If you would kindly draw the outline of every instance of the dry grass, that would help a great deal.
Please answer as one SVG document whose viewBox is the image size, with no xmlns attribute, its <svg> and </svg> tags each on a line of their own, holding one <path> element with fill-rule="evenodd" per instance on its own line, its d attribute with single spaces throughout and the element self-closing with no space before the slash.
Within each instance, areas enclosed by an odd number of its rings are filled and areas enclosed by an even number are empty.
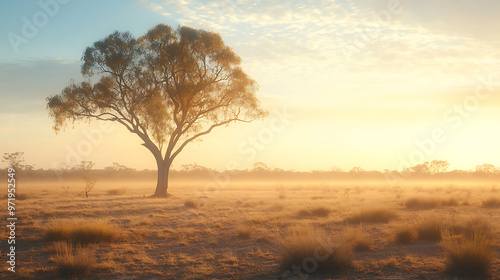
<svg viewBox="0 0 500 280">
<path fill-rule="evenodd" d="M 490 239 L 486 234 L 476 233 L 468 237 L 461 235 L 453 235 L 449 233 L 444 234 L 444 238 L 441 244 L 445 252 L 447 263 L 447 272 L 450 274 L 463 276 L 482 277 L 487 275 L 490 273 L 493 262 L 495 258 L 495 250 Z"/>
<path fill-rule="evenodd" d="M 351 244 L 352 248 L 356 251 L 371 251 L 373 246 L 373 241 L 369 236 L 364 230 L 362 225 L 357 226 L 345 228 L 343 232 L 343 236 L 348 243 Z"/>
<path fill-rule="evenodd" d="M 387 223 L 393 219 L 397 218 L 397 213 L 393 210 L 389 208 L 383 207 L 378 207 L 376 208 L 371 208 L 362 210 L 346 218 L 344 222 L 351 223 Z"/>
<path fill-rule="evenodd" d="M 486 208 L 500 208 L 500 198 L 490 198 L 486 200 L 485 199 L 482 203 L 482 206 Z"/>
<path fill-rule="evenodd" d="M 110 242 L 118 239 L 119 235 L 116 229 L 101 221 L 89 222 L 65 221 L 60 221 L 47 226 L 45 234 L 46 238 L 52 241 L 67 241 L 80 244 Z"/>
<path fill-rule="evenodd" d="M 488 218 L 481 216 L 473 216 L 471 217 L 463 217 L 455 219 L 450 226 L 450 233 L 457 235 L 462 235 L 468 238 L 478 234 L 483 235 L 489 237 L 493 237 L 494 231 L 494 226 L 492 222 Z"/>
<path fill-rule="evenodd" d="M 306 227 L 299 227 L 290 229 L 284 235 L 279 237 L 279 241 L 282 247 L 282 259 L 281 266 L 284 271 L 288 271 L 294 266 L 303 266 L 305 262 L 315 260 L 318 264 L 317 268 L 321 271 L 328 271 L 343 270 L 352 267 L 352 261 L 353 253 L 351 248 L 347 243 L 340 240 L 333 242 L 326 233 L 317 231 Z"/>
<path fill-rule="evenodd" d="M 253 230 L 252 228 L 244 225 L 239 225 L 236 230 L 237 234 L 239 238 L 250 238 L 252 236 Z"/>
<path fill-rule="evenodd" d="M 418 233 L 418 239 L 421 240 L 436 241 L 440 241 L 442 237 L 441 235 L 444 227 L 443 223 L 443 219 L 438 217 L 427 217 L 423 219 L 416 225 L 416 229 Z"/>
<path fill-rule="evenodd" d="M 69 245 L 65 242 L 54 242 L 54 248 L 57 254 L 50 259 L 56 264 L 57 270 L 61 275 L 70 277 L 74 277 L 90 273 L 92 269 L 96 267 L 95 258 L 92 253 L 90 249 L 86 248 L 76 247 L 75 248 L 71 245 Z"/>
<path fill-rule="evenodd" d="M 414 197 L 406 200 L 405 205 L 407 208 L 412 209 L 416 209 L 421 210 L 426 209 L 430 209 L 438 207 L 440 203 L 440 201 L 434 198 Z"/>
<path fill-rule="evenodd" d="M 127 191 L 128 190 L 124 188 L 121 188 L 117 189 L 111 189 L 107 191 L 108 195 L 124 195 Z"/>
<path fill-rule="evenodd" d="M 200 205 L 200 204 L 197 200 L 191 199 L 187 199 L 186 201 L 185 199 L 184 205 L 189 208 L 195 209 L 199 207 Z"/>
<path fill-rule="evenodd" d="M 396 243 L 403 244 L 409 244 L 413 243 L 417 240 L 418 236 L 418 234 L 416 230 L 410 225 L 406 224 L 402 224 L 395 229 L 394 234 L 394 240 Z"/>
<path fill-rule="evenodd" d="M 327 217 L 333 210 L 329 208 L 323 206 L 320 206 L 316 207 L 307 209 L 303 209 L 299 211 L 299 215 L 305 217 Z"/>
</svg>

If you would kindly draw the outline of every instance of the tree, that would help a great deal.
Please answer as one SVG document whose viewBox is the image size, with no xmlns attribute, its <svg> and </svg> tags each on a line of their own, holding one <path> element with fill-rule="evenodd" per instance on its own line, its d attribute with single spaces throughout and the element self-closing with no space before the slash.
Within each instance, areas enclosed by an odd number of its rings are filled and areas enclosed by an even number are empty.
<svg viewBox="0 0 500 280">
<path fill-rule="evenodd" d="M 78 84 L 72 83 L 58 95 L 47 98 L 47 106 L 50 115 L 54 120 L 54 128 L 57 133 L 69 122 L 94 119 L 119 123 L 142 140 L 143 144 L 153 155 L 156 161 L 158 170 L 158 178 L 155 197 L 167 197 L 169 170 L 173 161 L 188 144 L 211 132 L 215 128 L 227 125 L 234 122 L 249 122 L 267 116 L 255 95 L 257 84 L 244 73 L 240 66 L 242 60 L 223 41 L 219 34 L 182 26 L 175 31 L 168 25 L 161 24 L 154 27 L 143 36 L 135 40 L 129 32 L 122 33 L 116 32 L 86 49 L 83 56 L 82 75 L 90 80 Z M 93 84 L 89 78 L 96 75 L 99 80 Z"/>
</svg>

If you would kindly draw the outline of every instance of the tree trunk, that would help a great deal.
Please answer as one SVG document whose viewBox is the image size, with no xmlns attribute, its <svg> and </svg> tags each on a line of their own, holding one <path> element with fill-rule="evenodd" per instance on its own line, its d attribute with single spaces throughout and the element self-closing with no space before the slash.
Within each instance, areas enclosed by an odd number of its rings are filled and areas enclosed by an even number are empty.
<svg viewBox="0 0 500 280">
<path fill-rule="evenodd" d="M 161 160 L 157 160 L 158 171 L 157 176 L 158 176 L 157 181 L 157 185 L 154 196 L 157 197 L 167 197 L 168 195 L 167 191 L 168 189 L 168 178 L 171 162 Z"/>
</svg>

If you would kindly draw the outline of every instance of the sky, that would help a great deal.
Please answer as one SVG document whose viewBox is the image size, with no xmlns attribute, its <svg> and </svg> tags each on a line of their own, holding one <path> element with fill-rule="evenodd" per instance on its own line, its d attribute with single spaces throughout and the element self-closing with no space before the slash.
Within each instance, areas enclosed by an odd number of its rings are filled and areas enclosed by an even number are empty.
<svg viewBox="0 0 500 280">
<path fill-rule="evenodd" d="M 435 159 L 449 161 L 451 169 L 469 170 L 485 162 L 500 166 L 500 36 L 496 27 L 500 26 L 500 2 L 485 0 L 474 1 L 460 0 L 311 0 L 307 1 L 239 0 L 206 1 L 194 0 L 50 0 L 30 1 L 2 0 L 0 4 L 0 153 L 23 151 L 27 162 L 38 168 L 54 168 L 84 160 L 94 161 L 99 169 L 117 162 L 137 169 L 156 168 L 154 158 L 137 137 L 116 124 L 94 122 L 74 124 L 56 135 L 46 109 L 46 97 L 60 93 L 71 81 L 84 81 L 80 72 L 82 54 L 85 48 L 115 31 L 129 31 L 137 38 L 158 23 L 174 26 L 184 25 L 220 33 L 225 43 L 241 56 L 243 70 L 261 86 L 256 94 L 270 114 L 269 118 L 249 124 L 236 124 L 216 130 L 199 142 L 190 144 L 175 160 L 173 167 L 179 169 L 185 164 L 198 164 L 221 171 L 229 167 L 250 168 L 256 162 L 263 162 L 272 167 L 307 171 L 312 170 L 350 169 L 357 166 L 367 170 L 401 169 Z"/>
</svg>

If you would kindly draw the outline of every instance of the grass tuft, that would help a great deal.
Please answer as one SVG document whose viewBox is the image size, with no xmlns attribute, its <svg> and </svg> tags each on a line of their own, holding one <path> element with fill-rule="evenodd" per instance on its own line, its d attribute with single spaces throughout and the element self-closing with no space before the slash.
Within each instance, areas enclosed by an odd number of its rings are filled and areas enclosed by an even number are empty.
<svg viewBox="0 0 500 280">
<path fill-rule="evenodd" d="M 418 236 L 418 235 L 417 231 L 410 226 L 405 224 L 400 226 L 395 230 L 394 235 L 395 242 L 401 244 L 405 244 L 405 245 L 413 243 L 417 240 Z"/>
<path fill-rule="evenodd" d="M 486 208 L 500 208 L 500 198 L 490 198 L 486 200 L 485 199 L 482 203 L 482 206 Z"/>
<path fill-rule="evenodd" d="M 319 232 L 306 227 L 297 228 L 290 229 L 286 234 L 278 238 L 282 248 L 282 259 L 281 266 L 284 271 L 288 271 L 295 266 L 305 267 L 312 258 L 317 262 L 317 267 L 318 271 L 329 271 L 344 270 L 352 267 L 352 260 L 353 254 L 351 246 L 347 243 L 340 240 L 333 241 L 323 232 Z"/>
<path fill-rule="evenodd" d="M 346 218 L 344 222 L 351 223 L 387 223 L 393 219 L 397 218 L 397 213 L 393 210 L 389 208 L 383 207 L 374 208 L 366 209 L 360 211 Z"/>
<path fill-rule="evenodd" d="M 95 243 L 110 242 L 116 240 L 118 237 L 118 233 L 116 229 L 102 222 L 85 223 L 67 222 L 66 223 L 60 222 L 48 226 L 46 229 L 46 238 L 52 241 L 66 241 L 81 244 Z"/>
<path fill-rule="evenodd" d="M 463 276 L 480 277 L 488 276 L 495 258 L 495 250 L 490 239 L 486 234 L 476 233 L 469 237 L 466 237 L 462 235 L 453 235 L 449 232 L 444 235 L 442 244 L 441 244 L 445 252 L 447 262 L 446 265 L 446 271 L 450 274 Z"/>
<path fill-rule="evenodd" d="M 247 226 L 241 225 L 239 225 L 236 230 L 239 238 L 250 238 L 252 234 L 252 228 Z"/>
<path fill-rule="evenodd" d="M 426 209 L 432 209 L 438 207 L 440 203 L 439 200 L 432 198 L 414 197 L 406 200 L 405 205 L 407 208 L 412 209 L 417 209 L 421 210 Z"/>
<path fill-rule="evenodd" d="M 443 226 L 443 221 L 437 217 L 429 217 L 425 219 L 424 219 L 419 223 L 416 225 L 416 229 L 418 233 L 418 239 L 421 240 L 436 241 L 440 241 L 442 237 L 443 236 L 441 236 L 444 225 Z"/>
<path fill-rule="evenodd" d="M 108 195 L 124 195 L 127 191 L 127 189 L 123 188 L 119 188 L 121 189 L 111 189 L 107 191 Z"/>
<path fill-rule="evenodd" d="M 95 256 L 92 254 L 90 249 L 86 248 L 77 247 L 73 248 L 73 246 L 69 245 L 65 242 L 58 242 L 54 244 L 54 248 L 57 254 L 50 259 L 56 264 L 58 272 L 64 276 L 71 277 L 75 277 L 81 275 L 89 274 L 96 265 L 94 260 Z"/>
<path fill-rule="evenodd" d="M 187 199 L 184 203 L 185 206 L 189 208 L 195 209 L 199 207 L 200 206 L 199 202 L 193 199 Z"/>
</svg>

